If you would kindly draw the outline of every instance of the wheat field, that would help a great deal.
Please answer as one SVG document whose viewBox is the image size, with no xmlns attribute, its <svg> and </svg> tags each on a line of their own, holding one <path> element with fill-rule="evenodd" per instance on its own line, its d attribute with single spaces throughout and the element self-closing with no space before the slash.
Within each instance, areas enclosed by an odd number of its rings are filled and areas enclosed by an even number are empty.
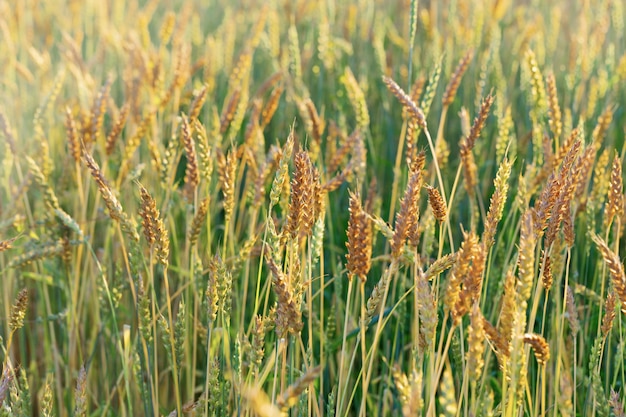
<svg viewBox="0 0 626 417">
<path fill-rule="evenodd" d="M 625 200 L 622 169 L 626 131 L 626 3 L 622 0 L 311 0 L 99 0 L 0 0 L 0 416 L 429 416 L 573 416 L 624 417 L 626 370 L 626 274 L 623 265 Z"/>
</svg>

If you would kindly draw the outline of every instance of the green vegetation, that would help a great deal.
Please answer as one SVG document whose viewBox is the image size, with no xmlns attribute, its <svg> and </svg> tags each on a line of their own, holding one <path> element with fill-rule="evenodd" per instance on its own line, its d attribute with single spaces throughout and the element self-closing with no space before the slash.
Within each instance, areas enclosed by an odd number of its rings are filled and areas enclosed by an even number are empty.
<svg viewBox="0 0 626 417">
<path fill-rule="evenodd" d="M 61 0 L 0 0 L 0 416 L 389 416 L 625 416 L 626 278 L 623 265 L 625 208 L 622 170 L 626 119 L 626 38 L 623 0 L 574 1 L 450 0 L 255 1 Z"/>
</svg>

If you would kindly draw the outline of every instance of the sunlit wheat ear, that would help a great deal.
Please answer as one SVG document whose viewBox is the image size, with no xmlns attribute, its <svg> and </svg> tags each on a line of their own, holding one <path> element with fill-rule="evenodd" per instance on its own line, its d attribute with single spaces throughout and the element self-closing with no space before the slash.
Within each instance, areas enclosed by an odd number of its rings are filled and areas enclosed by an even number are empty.
<svg viewBox="0 0 626 417">
<path fill-rule="evenodd" d="M 26 311 L 28 306 L 28 302 L 29 298 L 27 289 L 22 289 L 18 294 L 16 298 L 15 302 L 11 309 L 11 313 L 10 317 L 9 326 L 12 332 L 18 330 L 23 327 Z"/>
<path fill-rule="evenodd" d="M 192 201 L 195 190 L 200 181 L 197 157 L 194 140 L 193 139 L 190 125 L 187 116 L 183 115 L 181 119 L 181 140 L 185 150 L 185 154 L 187 158 L 187 162 L 184 181 L 185 183 L 185 194 L 189 202 Z"/>
<path fill-rule="evenodd" d="M 427 352 L 433 349 L 435 343 L 437 326 L 438 322 L 437 305 L 432 289 L 425 275 L 419 270 L 415 278 L 415 282 L 417 298 L 416 303 L 419 310 L 420 328 L 419 326 L 420 348 Z"/>
<path fill-rule="evenodd" d="M 367 279 L 367 275 L 371 265 L 372 243 L 372 231 L 369 219 L 362 206 L 359 194 L 358 193 L 350 193 L 349 206 L 349 211 L 350 215 L 347 234 L 348 240 L 346 244 L 348 250 L 347 259 L 347 267 L 350 278 L 357 277 L 364 283 Z"/>
<path fill-rule="evenodd" d="M 465 234 L 460 248 L 457 253 L 457 260 L 449 274 L 449 276 L 444 297 L 444 305 L 446 310 L 451 313 L 456 323 L 458 323 L 458 318 L 456 315 L 456 307 L 461 297 L 461 288 L 462 280 L 469 274 L 470 266 L 475 257 L 478 246 L 478 238 L 474 233 L 470 232 Z"/>
<path fill-rule="evenodd" d="M 604 305 L 604 314 L 601 327 L 602 333 L 605 338 L 612 328 L 613 324 L 616 314 L 616 303 L 615 294 L 611 291 L 608 292 Z"/>
<path fill-rule="evenodd" d="M 193 219 L 188 233 L 190 246 L 194 246 L 198 239 L 201 229 L 205 222 L 209 207 L 210 197 L 206 196 L 201 202 Z"/>
<path fill-rule="evenodd" d="M 319 376 L 322 369 L 320 365 L 310 369 L 305 374 L 286 389 L 276 400 L 276 405 L 284 411 L 297 404 L 300 396 Z"/>
<path fill-rule="evenodd" d="M 594 144 L 601 145 L 602 142 L 611 123 L 615 109 L 615 106 L 608 106 L 598 118 L 597 124 L 592 133 L 592 139 Z"/>
<path fill-rule="evenodd" d="M 105 152 L 107 155 L 111 155 L 115 148 L 117 142 L 123 130 L 127 120 L 130 108 L 130 104 L 126 101 L 120 110 L 119 114 L 110 131 L 106 138 L 105 147 Z"/>
<path fill-rule="evenodd" d="M 69 152 L 74 160 L 78 163 L 80 162 L 81 154 L 81 147 L 78 136 L 78 130 L 72 112 L 70 108 L 66 106 L 65 111 L 65 126 Z"/>
<path fill-rule="evenodd" d="M 299 308 L 299 304 L 295 298 L 296 294 L 287 280 L 286 276 L 279 266 L 275 262 L 271 254 L 267 251 L 265 256 L 268 267 L 272 274 L 272 287 L 276 295 L 277 300 L 276 305 L 276 316 L 275 323 L 277 336 L 284 339 L 288 334 L 297 335 L 302 329 L 303 325 L 301 312 Z"/>
<path fill-rule="evenodd" d="M 207 85 L 203 85 L 198 91 L 194 92 L 194 96 L 189 108 L 189 120 L 197 120 L 199 116 L 207 96 L 208 90 Z"/>
<path fill-rule="evenodd" d="M 426 81 L 425 77 L 423 75 L 416 78 L 411 87 L 409 94 L 409 96 L 413 102 L 418 103 L 418 101 L 424 90 L 424 88 Z"/>
<path fill-rule="evenodd" d="M 603 239 L 593 233 L 591 237 L 598 247 L 606 263 L 610 273 L 615 291 L 621 303 L 621 309 L 622 313 L 626 314 L 626 276 L 624 272 L 624 268 L 618 255 L 611 250 Z"/>
<path fill-rule="evenodd" d="M 502 218 L 507 197 L 508 191 L 508 181 L 511 173 L 512 163 L 505 157 L 498 169 L 494 183 L 495 190 L 491 197 L 490 204 L 485 222 L 485 227 L 482 239 L 487 250 L 488 251 L 494 243 L 498 224 Z"/>
<path fill-rule="evenodd" d="M 227 131 L 229 126 L 233 119 L 238 106 L 241 95 L 241 89 L 235 89 L 227 99 L 226 101 L 220 117 L 220 128 L 219 133 L 223 135 Z"/>
<path fill-rule="evenodd" d="M 549 116 L 549 123 L 550 129 L 554 137 L 558 139 L 561 135 L 562 129 L 562 119 L 561 110 L 559 105 L 555 77 L 553 73 L 550 73 L 546 78 L 548 92 Z"/>
<path fill-rule="evenodd" d="M 323 134 L 325 130 L 326 124 L 322 117 L 319 114 L 315 105 L 311 99 L 307 97 L 304 101 L 304 109 L 308 115 L 309 119 L 311 123 L 311 133 L 316 143 L 320 143 Z"/>
<path fill-rule="evenodd" d="M 540 258 L 545 259 L 543 267 L 542 280 L 542 284 L 545 290 L 549 290 L 552 286 L 553 281 L 552 264 L 552 257 L 544 255 L 545 251 L 543 249 Z"/>
<path fill-rule="evenodd" d="M 550 349 L 548 344 L 544 337 L 540 335 L 528 333 L 524 335 L 524 342 L 530 345 L 534 352 L 537 362 L 541 365 L 545 365 L 550 358 Z"/>
<path fill-rule="evenodd" d="M 473 56 L 473 51 L 471 50 L 466 53 L 466 54 L 459 62 L 447 86 L 443 95 L 442 101 L 442 105 L 446 107 L 451 105 L 455 97 L 462 78 L 469 65 L 470 62 Z"/>
<path fill-rule="evenodd" d="M 487 253 L 483 244 L 479 243 L 475 248 L 474 253 L 474 258 L 468 272 L 465 276 L 463 282 L 463 287 L 459 300 L 456 305 L 452 315 L 457 321 L 463 316 L 471 310 L 472 306 L 479 301 L 482 290 L 482 280 L 486 261 Z"/>
<path fill-rule="evenodd" d="M 232 150 L 225 155 L 220 149 L 217 153 L 218 173 L 218 181 L 223 194 L 224 204 L 224 209 L 226 220 L 229 221 L 232 217 L 234 206 L 234 198 L 237 163 L 236 156 Z"/>
<path fill-rule="evenodd" d="M 280 99 L 285 89 L 285 88 L 281 83 L 273 89 L 271 93 L 262 109 L 261 114 L 261 129 L 265 129 L 272 119 L 277 110 L 280 103 Z"/>
<path fill-rule="evenodd" d="M 608 194 L 608 201 L 604 216 L 604 222 L 606 226 L 611 225 L 615 217 L 619 218 L 623 216 L 624 204 L 622 170 L 621 161 L 618 155 L 615 155 L 611 168 L 610 183 Z"/>
<path fill-rule="evenodd" d="M 483 318 L 478 303 L 475 303 L 472 308 L 470 315 L 470 324 L 468 332 L 468 343 L 469 349 L 467 353 L 467 363 L 466 365 L 472 381 L 476 381 L 480 378 L 484 364 L 484 349 L 485 331 L 483 322 Z"/>
<path fill-rule="evenodd" d="M 113 76 L 108 76 L 105 83 L 99 91 L 94 100 L 91 111 L 90 129 L 89 134 L 85 137 L 83 139 L 85 146 L 89 147 L 91 143 L 96 141 L 99 132 L 101 131 L 104 118 L 104 114 L 106 110 L 106 103 L 113 80 Z"/>
<path fill-rule="evenodd" d="M 44 195 L 44 201 L 48 210 L 53 211 L 61 208 L 60 207 L 57 196 L 51 186 L 49 185 L 48 180 L 42 171 L 38 163 L 31 158 L 27 156 L 26 159 L 29 169 L 36 184 L 41 187 Z"/>
<path fill-rule="evenodd" d="M 525 54 L 525 58 L 527 67 L 530 71 L 530 75 L 531 91 L 535 107 L 534 109 L 537 113 L 542 111 L 547 107 L 546 96 L 546 90 L 542 75 L 534 53 L 529 47 Z"/>
<path fill-rule="evenodd" d="M 365 95 L 349 66 L 346 65 L 343 76 L 341 79 L 346 88 L 350 102 L 356 114 L 357 124 L 362 134 L 369 131 L 370 117 Z"/>
<path fill-rule="evenodd" d="M 442 411 L 442 416 L 454 416 L 457 414 L 458 404 L 456 396 L 456 392 L 454 384 L 454 380 L 450 365 L 445 367 L 438 388 L 438 395 L 439 405 Z"/>
<path fill-rule="evenodd" d="M 330 122 L 329 131 L 333 132 L 332 134 L 339 137 L 338 143 L 338 147 L 332 154 L 328 155 L 326 166 L 326 173 L 335 173 L 343 162 L 345 161 L 348 155 L 353 149 L 356 142 L 357 142 L 360 131 L 356 129 L 348 136 L 341 132 L 334 122 Z"/>
<path fill-rule="evenodd" d="M 428 268 L 425 272 L 425 279 L 429 281 L 433 279 L 438 275 L 455 265 L 457 261 L 458 257 L 458 253 L 454 253 L 452 254 L 445 255 L 433 262 Z"/>
<path fill-rule="evenodd" d="M 473 124 L 470 130 L 469 134 L 461 144 L 461 152 L 467 152 L 471 151 L 474 147 L 476 141 L 479 137 L 484 127 L 492 105 L 494 103 L 495 97 L 490 94 L 483 99 L 480 110 L 478 116 L 474 119 Z"/>
<path fill-rule="evenodd" d="M 517 291 L 522 301 L 526 302 L 530 297 L 534 281 L 534 266 L 536 241 L 531 212 L 527 211 L 522 215 L 518 260 L 518 274 L 519 278 Z"/>
<path fill-rule="evenodd" d="M 499 330 L 503 338 L 505 344 L 502 353 L 509 357 L 510 346 L 513 334 L 513 329 L 515 317 L 515 312 L 517 308 L 517 297 L 515 276 L 512 267 L 507 271 L 504 286 L 504 293 L 502 299 L 502 304 L 499 325 Z"/>
<path fill-rule="evenodd" d="M 494 350 L 498 358 L 500 365 L 503 365 L 504 360 L 502 359 L 508 357 L 509 353 L 509 343 L 505 340 L 503 336 L 498 329 L 494 326 L 483 316 L 482 319 L 482 324 L 486 337 L 494 348 Z"/>
<path fill-rule="evenodd" d="M 155 200 L 143 186 L 140 186 L 141 201 L 140 214 L 144 231 L 144 235 L 150 246 L 155 244 L 156 252 L 156 257 L 159 262 L 165 266 L 168 266 L 169 248 L 169 237 L 163 221 L 157 208 Z"/>
<path fill-rule="evenodd" d="M 283 417 L 284 413 L 280 409 L 280 408 L 273 404 L 267 394 L 259 387 L 255 386 L 242 389 L 242 395 L 249 408 L 254 411 L 254 413 L 260 417 Z"/>
<path fill-rule="evenodd" d="M 143 186 L 140 186 L 141 204 L 139 212 L 140 216 L 142 219 L 142 224 L 145 238 L 149 245 L 154 244 L 157 238 L 157 233 L 156 220 L 159 216 L 159 212 L 156 206 L 156 202 L 154 200 Z"/>
<path fill-rule="evenodd" d="M 88 152 L 83 152 L 83 159 L 93 178 L 101 194 L 107 208 L 110 216 L 113 220 L 118 221 L 123 232 L 127 234 L 130 239 L 135 242 L 139 242 L 140 238 L 136 230 L 136 226 L 133 220 L 124 213 L 120 202 L 114 194 L 108 182 L 102 173 L 99 166 Z"/>
<path fill-rule="evenodd" d="M 307 151 L 298 151 L 294 157 L 294 174 L 291 183 L 291 196 L 287 224 L 287 233 L 292 239 L 296 238 L 299 234 L 308 235 L 309 230 L 309 226 L 312 226 L 313 210 L 313 168 Z"/>
<path fill-rule="evenodd" d="M 403 106 L 412 118 L 414 118 L 416 122 L 422 129 L 426 129 L 426 121 L 425 116 L 423 112 L 404 91 L 393 79 L 383 76 L 383 81 L 387 87 Z"/>
<path fill-rule="evenodd" d="M 366 314 L 364 326 L 368 326 L 374 316 L 378 314 L 380 310 L 380 306 L 385 292 L 386 286 L 388 286 L 390 281 L 390 274 L 384 274 L 374 287 L 367 301 L 366 306 Z"/>
<path fill-rule="evenodd" d="M 392 250 L 392 256 L 396 258 L 400 255 L 409 233 L 413 229 L 412 225 L 418 221 L 417 217 L 419 210 L 419 192 L 421 188 L 422 180 L 422 175 L 421 168 L 410 173 L 409 181 L 406 188 L 404 195 L 400 204 L 400 210 L 396 216 L 393 238 L 390 243 Z"/>
<path fill-rule="evenodd" d="M 11 249 L 13 246 L 13 242 L 18 238 L 16 237 L 9 239 L 0 241 L 0 252 L 2 252 Z"/>
<path fill-rule="evenodd" d="M 423 407 L 422 388 L 422 373 L 414 369 L 410 373 L 408 377 L 401 370 L 397 363 L 392 370 L 392 374 L 395 386 L 398 393 L 399 399 L 402 406 L 402 412 L 404 417 L 419 415 Z"/>
<path fill-rule="evenodd" d="M 447 215 L 447 211 L 445 203 L 438 189 L 431 186 L 426 187 L 429 197 L 429 203 L 436 219 L 441 223 L 445 221 Z"/>
<path fill-rule="evenodd" d="M 0 131 L 3 135 L 3 136 L 7 143 L 11 153 L 15 155 L 17 150 L 16 146 L 15 137 L 13 131 L 10 124 L 7 120 L 5 115 L 0 109 Z"/>
</svg>

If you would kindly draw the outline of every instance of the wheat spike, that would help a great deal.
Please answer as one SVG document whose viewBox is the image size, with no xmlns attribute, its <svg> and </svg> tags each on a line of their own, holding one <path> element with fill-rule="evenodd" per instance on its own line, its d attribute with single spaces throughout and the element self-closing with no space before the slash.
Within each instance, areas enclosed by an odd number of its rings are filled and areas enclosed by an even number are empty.
<svg viewBox="0 0 626 417">
<path fill-rule="evenodd" d="M 206 216 L 208 212 L 210 197 L 206 196 L 201 202 L 193 219 L 188 233 L 190 246 L 192 246 L 196 243 L 202 227 L 206 220 Z"/>
<path fill-rule="evenodd" d="M 419 205 L 419 191 L 421 187 L 422 177 L 421 170 L 416 170 L 411 173 L 400 207 L 400 211 L 397 213 L 393 237 L 391 242 L 392 254 L 393 257 L 398 257 L 400 254 L 412 225 L 417 221 L 418 203 Z"/>
<path fill-rule="evenodd" d="M 10 319 L 9 326 L 12 332 L 18 330 L 23 327 L 26 310 L 28 306 L 28 302 L 29 298 L 27 289 L 22 289 L 18 294 L 16 298 L 15 302 L 11 309 Z"/>
<path fill-rule="evenodd" d="M 550 129 L 554 137 L 558 139 L 561 136 L 562 128 L 561 111 L 558 100 L 555 77 L 553 73 L 550 73 L 546 78 L 548 92 L 549 116 L 549 123 Z"/>
<path fill-rule="evenodd" d="M 350 278 L 357 277 L 364 283 L 367 279 L 367 275 L 369 271 L 371 263 L 372 243 L 372 230 L 369 219 L 362 206 L 360 197 L 358 193 L 350 193 L 349 208 L 350 215 L 347 234 L 348 240 L 346 244 L 348 249 L 347 260 L 347 266 Z"/>
<path fill-rule="evenodd" d="M 487 251 L 490 249 L 495 241 L 495 237 L 497 226 L 501 219 L 503 214 L 504 206 L 506 202 L 508 190 L 508 181 L 511 171 L 512 163 L 505 157 L 498 169 L 494 183 L 495 190 L 491 197 L 490 203 L 485 224 L 485 228 L 482 239 Z"/>
<path fill-rule="evenodd" d="M 411 118 L 414 118 L 419 126 L 423 129 L 426 129 L 427 126 L 425 116 L 423 112 L 404 91 L 395 81 L 390 78 L 383 76 L 383 81 L 387 87 L 396 97 L 400 102 L 409 114 Z"/>
<path fill-rule="evenodd" d="M 70 108 L 66 106 L 65 111 L 65 126 L 68 143 L 68 148 L 75 162 L 80 162 L 81 152 L 81 146 L 79 142 L 77 126 Z"/>
<path fill-rule="evenodd" d="M 169 252 L 169 238 L 164 223 L 156 206 L 155 200 L 143 186 L 140 186 L 141 204 L 139 215 L 142 217 L 142 224 L 144 228 L 144 234 L 149 245 L 155 245 L 156 249 L 156 256 L 158 261 L 167 267 Z"/>
<path fill-rule="evenodd" d="M 441 223 L 445 221 L 447 214 L 447 210 L 444 202 L 439 190 L 431 186 L 426 187 L 429 197 L 429 203 L 432 209 L 434 215 L 437 220 Z"/>
<path fill-rule="evenodd" d="M 537 362 L 541 365 L 545 365 L 550 358 L 550 351 L 549 346 L 547 342 L 543 336 L 535 334 L 526 333 L 523 338 L 524 342 L 529 344 L 532 348 L 534 352 Z"/>
<path fill-rule="evenodd" d="M 470 62 L 473 56 L 473 51 L 469 50 L 463 58 L 459 62 L 454 72 L 451 77 L 449 84 L 447 86 L 442 99 L 442 104 L 445 108 L 451 105 L 455 97 L 462 78 L 469 65 Z"/>
<path fill-rule="evenodd" d="M 285 410 L 297 404 L 298 398 L 318 377 L 322 369 L 319 365 L 310 369 L 301 377 L 286 389 L 284 392 L 280 394 L 276 401 L 276 405 L 283 410 Z"/>
<path fill-rule="evenodd" d="M 615 217 L 620 218 L 623 214 L 624 208 L 623 185 L 621 161 L 619 157 L 616 155 L 613 160 L 610 178 L 610 185 L 608 191 L 608 201 L 604 216 L 605 225 L 608 226 L 612 223 Z"/>
<path fill-rule="evenodd" d="M 610 249 L 604 240 L 593 233 L 591 237 L 598 247 L 606 263 L 614 285 L 616 295 L 617 295 L 621 303 L 621 311 L 626 314 L 626 276 L 624 272 L 624 268 L 618 255 Z"/>
<path fill-rule="evenodd" d="M 470 326 L 468 332 L 468 343 L 469 349 L 467 353 L 467 362 L 466 366 L 470 373 L 470 377 L 473 382 L 478 381 L 481 375 L 484 364 L 484 342 L 485 336 L 484 321 L 478 303 L 475 303 L 470 314 Z"/>
<path fill-rule="evenodd" d="M 604 308 L 605 311 L 604 314 L 601 327 L 602 333 L 605 336 L 607 336 L 611 329 L 613 324 L 614 319 L 616 315 L 615 306 L 615 294 L 610 290 L 606 298 Z"/>
<path fill-rule="evenodd" d="M 518 286 L 518 293 L 522 301 L 526 302 L 530 297 L 534 281 L 534 266 L 536 239 L 535 237 L 532 217 L 529 211 L 526 211 L 522 217 L 518 261 L 518 273 L 519 277 Z"/>
</svg>

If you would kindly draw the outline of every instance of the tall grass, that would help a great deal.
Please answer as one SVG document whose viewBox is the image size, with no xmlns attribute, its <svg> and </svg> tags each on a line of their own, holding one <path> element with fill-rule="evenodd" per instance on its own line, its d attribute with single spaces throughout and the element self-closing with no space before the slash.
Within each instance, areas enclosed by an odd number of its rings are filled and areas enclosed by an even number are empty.
<svg viewBox="0 0 626 417">
<path fill-rule="evenodd" d="M 626 86 L 625 4 L 620 0 L 535 2 L 489 1 L 250 1 L 0 1 L 0 347 L 0 415 L 223 416 L 386 416 L 624 416 L 626 279 L 622 262 L 624 206 L 623 166 Z"/>
</svg>

